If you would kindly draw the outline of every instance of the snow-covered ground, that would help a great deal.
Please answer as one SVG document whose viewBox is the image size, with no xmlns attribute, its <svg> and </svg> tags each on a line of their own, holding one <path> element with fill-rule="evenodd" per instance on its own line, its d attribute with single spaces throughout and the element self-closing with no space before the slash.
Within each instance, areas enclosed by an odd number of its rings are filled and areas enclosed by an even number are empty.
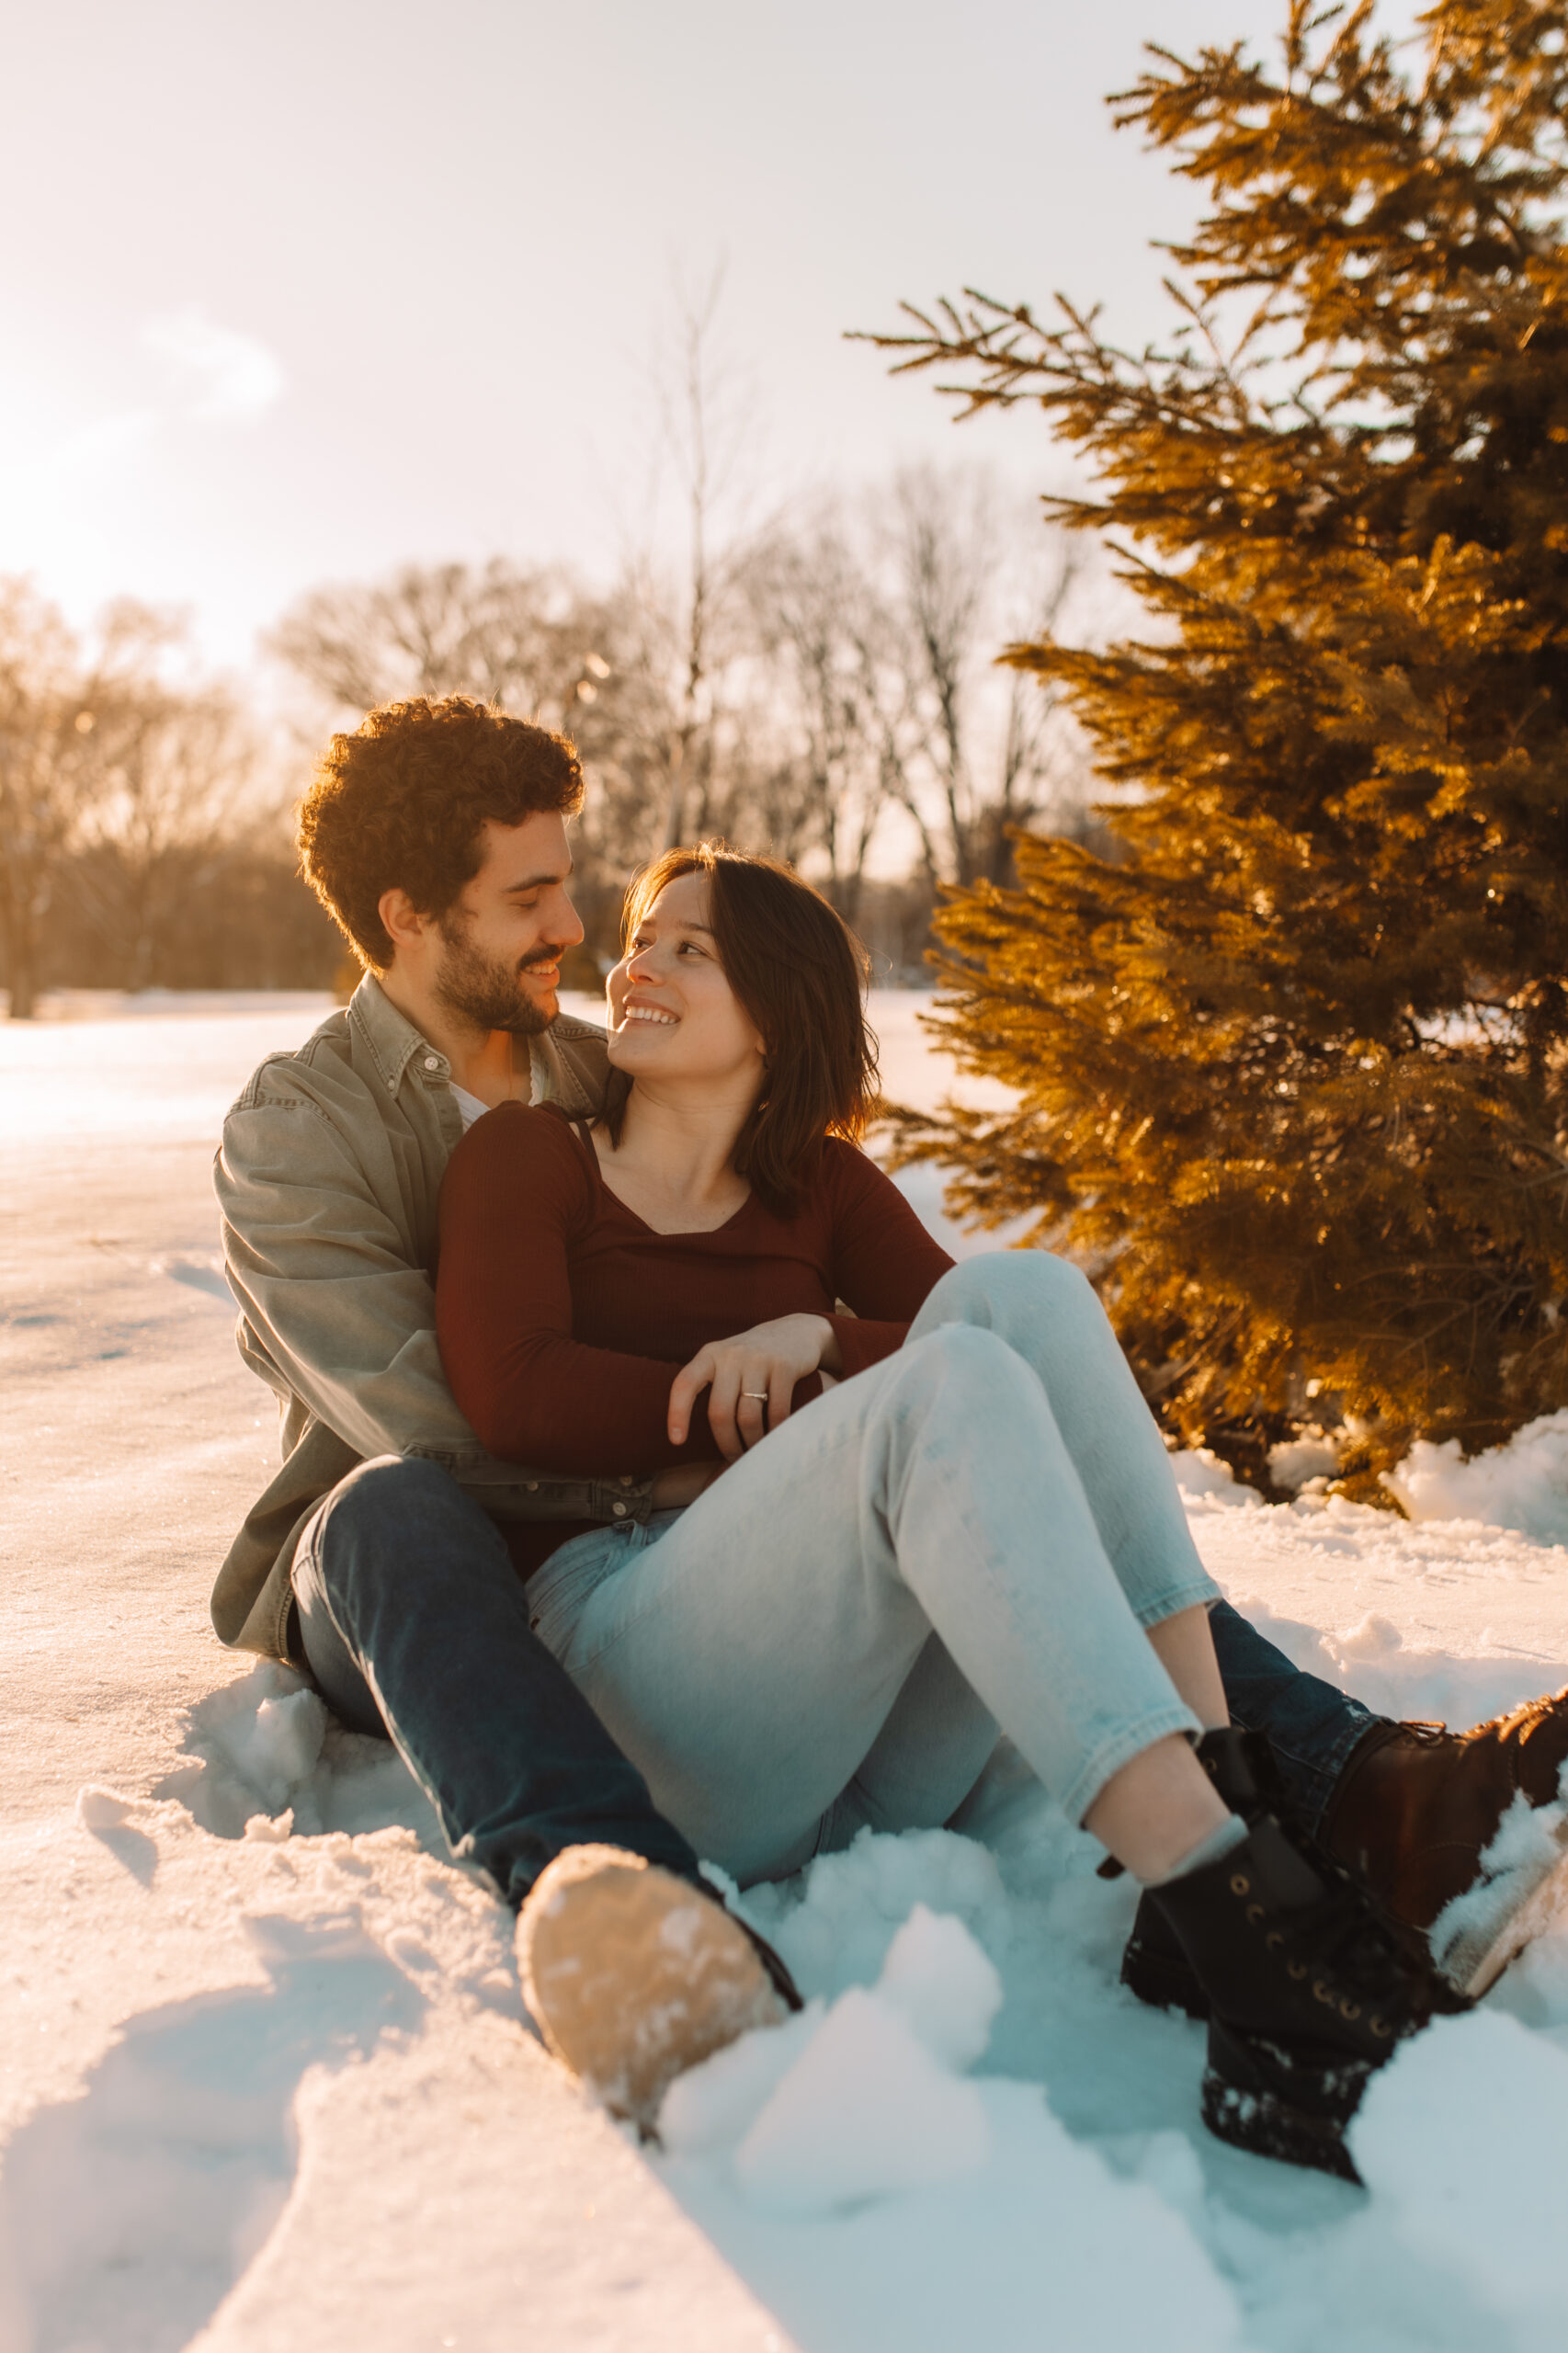
<svg viewBox="0 0 1568 2353">
<path fill-rule="evenodd" d="M 323 999 L 67 1005 L 70 1017 L 0 1031 L 5 1241 L 4 1589 L 10 1631 L 0 1675 L 0 2336 L 4 2353 L 497 2348 L 781 2348 L 808 2353 L 1091 2353 L 1517 2348 L 1558 2343 L 1568 2306 L 1568 1928 L 1539 1942 L 1476 2016 L 1436 2027 L 1381 2078 L 1357 2129 L 1366 2192 L 1225 2151 L 1196 2125 L 1200 2032 L 1123 1998 L 1115 1971 L 1132 1902 L 1004 1752 L 955 1832 L 871 1841 L 750 1901 L 814 2000 L 805 2018 L 688 2077 L 666 2112 L 665 2154 L 644 2154 L 561 2078 L 522 2024 L 503 1909 L 449 1859 L 419 1796 L 386 1747 L 336 1732 L 296 1677 L 222 1652 L 205 1617 L 212 1568 L 272 1458 L 272 1411 L 233 1356 L 207 1175 L 221 1111 L 262 1051 L 301 1036 Z M 1412 1523 L 1321 1499 L 1267 1509 L 1199 1459 L 1179 1462 L 1198 1540 L 1220 1580 L 1300 1660 L 1390 1710 L 1470 1721 L 1568 1678 L 1568 1433 L 1553 1416 L 1500 1463 L 1461 1466 L 1430 1449 L 1405 1467 Z M 949 1075 L 923 1049 L 915 998 L 879 998 L 890 1094 L 934 1100 Z"/>
</svg>

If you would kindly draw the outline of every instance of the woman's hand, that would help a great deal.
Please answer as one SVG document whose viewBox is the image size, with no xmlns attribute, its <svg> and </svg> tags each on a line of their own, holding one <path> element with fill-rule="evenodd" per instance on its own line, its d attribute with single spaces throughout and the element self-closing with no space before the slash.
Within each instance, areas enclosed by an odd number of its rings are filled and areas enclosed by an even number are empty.
<svg viewBox="0 0 1568 2353">
<path fill-rule="evenodd" d="M 697 1400 L 704 1388 L 710 1390 L 707 1417 L 724 1461 L 733 1461 L 790 1415 L 795 1382 L 818 1370 L 835 1374 L 841 1368 L 836 1335 L 826 1317 L 803 1313 L 786 1316 L 706 1346 L 676 1376 L 671 1388 L 667 1427 L 672 1445 L 686 1442 Z"/>
</svg>

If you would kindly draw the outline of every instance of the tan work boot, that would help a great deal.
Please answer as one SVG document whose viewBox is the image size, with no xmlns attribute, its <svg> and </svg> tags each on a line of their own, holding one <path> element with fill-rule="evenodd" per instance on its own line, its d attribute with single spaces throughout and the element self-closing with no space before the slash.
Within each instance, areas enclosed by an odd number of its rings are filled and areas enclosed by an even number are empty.
<svg viewBox="0 0 1568 2353">
<path fill-rule="evenodd" d="M 568 1848 L 546 1868 L 521 1907 L 517 1928 L 517 1955 L 524 1999 L 551 2052 L 616 2113 L 652 2131 L 666 2089 L 676 2077 L 749 2029 L 783 2022 L 792 1987 L 782 1965 L 712 1897 L 671 1871 L 613 1846 L 584 1845 Z"/>
<path fill-rule="evenodd" d="M 1369 1891 L 1388 1916 L 1428 1935 L 1437 1967 L 1462 1995 L 1482 1995 L 1568 1896 L 1568 1808 L 1561 1802 L 1561 1783 L 1568 1752 L 1568 1690 L 1456 1734 L 1440 1726 L 1393 1722 L 1372 1733 L 1355 1749 L 1332 1799 L 1320 1836 L 1325 1850 Z M 1489 1855 L 1507 1815 L 1510 1834 Z"/>
</svg>

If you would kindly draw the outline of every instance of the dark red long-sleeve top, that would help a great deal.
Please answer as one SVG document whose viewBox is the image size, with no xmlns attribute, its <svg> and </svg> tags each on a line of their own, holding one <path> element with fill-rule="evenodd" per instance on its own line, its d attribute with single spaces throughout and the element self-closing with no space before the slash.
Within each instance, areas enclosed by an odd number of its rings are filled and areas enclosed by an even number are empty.
<svg viewBox="0 0 1568 2353">
<path fill-rule="evenodd" d="M 676 1448 L 666 1433 L 673 1375 L 705 1345 L 791 1313 L 826 1315 L 835 1328 L 846 1377 L 895 1351 L 931 1286 L 952 1264 L 887 1176 L 852 1145 L 829 1139 L 797 1211 L 780 1218 L 753 1195 L 716 1231 L 659 1234 L 606 1188 L 591 1146 L 555 1108 L 504 1105 L 475 1123 L 452 1154 L 440 1199 L 437 1322 L 442 1358 L 455 1397 L 484 1445 L 499 1458 L 584 1476 L 648 1475 L 680 1462 L 721 1459 L 700 1400 L 687 1441 Z M 516 1523 L 506 1530 L 515 1560 L 525 1575 L 586 1523 Z M 796 1409 L 821 1393 L 815 1374 L 796 1387 Z"/>
</svg>

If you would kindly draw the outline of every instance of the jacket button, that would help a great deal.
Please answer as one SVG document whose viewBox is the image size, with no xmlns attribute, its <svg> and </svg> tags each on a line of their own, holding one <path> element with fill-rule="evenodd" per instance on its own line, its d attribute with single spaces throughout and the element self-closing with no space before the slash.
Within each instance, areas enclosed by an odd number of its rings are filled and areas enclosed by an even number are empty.
<svg viewBox="0 0 1568 2353">
<path fill-rule="evenodd" d="M 424 1066 L 426 1071 L 436 1072 L 439 1067 L 438 1058 L 434 1055 L 427 1055 L 424 1060 Z"/>
<path fill-rule="evenodd" d="M 526 1491 L 531 1494 L 538 1492 L 539 1485 L 539 1482 L 528 1482 L 526 1484 Z"/>
<path fill-rule="evenodd" d="M 629 1508 L 624 1503 L 618 1501 L 612 1506 L 612 1515 L 617 1518 L 625 1517 Z"/>
</svg>

